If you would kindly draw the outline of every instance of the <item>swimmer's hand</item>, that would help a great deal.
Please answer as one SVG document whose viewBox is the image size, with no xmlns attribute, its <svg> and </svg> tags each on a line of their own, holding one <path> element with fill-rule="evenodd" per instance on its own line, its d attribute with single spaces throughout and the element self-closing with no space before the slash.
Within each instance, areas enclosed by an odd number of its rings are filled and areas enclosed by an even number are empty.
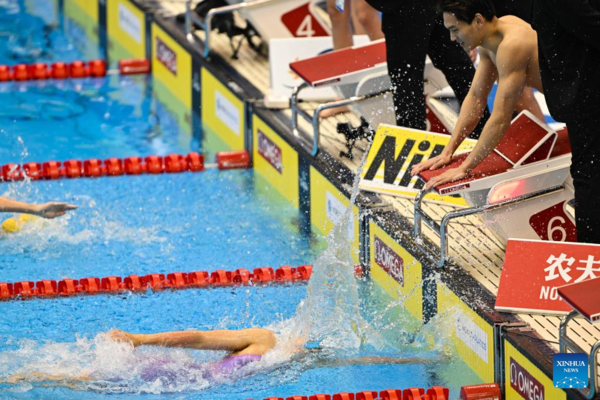
<svg viewBox="0 0 600 400">
<path fill-rule="evenodd" d="M 452 155 L 448 155 L 443 152 L 439 156 L 433 157 L 427 160 L 413 166 L 411 172 L 411 176 L 415 176 L 422 171 L 427 170 L 434 170 L 448 164 L 452 161 Z"/>
<path fill-rule="evenodd" d="M 49 202 L 42 204 L 33 206 L 32 213 L 41 217 L 49 219 L 55 218 L 64 215 L 68 211 L 73 210 L 77 208 L 77 206 L 71 204 L 59 202 Z"/>
<path fill-rule="evenodd" d="M 460 180 L 466 177 L 468 172 L 462 165 L 459 167 L 450 169 L 439 175 L 433 178 L 427 183 L 426 188 L 428 190 L 437 186 L 445 184 L 451 182 Z"/>
<path fill-rule="evenodd" d="M 122 342 L 131 344 L 135 347 L 140 346 L 142 342 L 138 335 L 119 330 L 114 329 L 109 332 L 110 338 L 116 342 Z"/>
</svg>

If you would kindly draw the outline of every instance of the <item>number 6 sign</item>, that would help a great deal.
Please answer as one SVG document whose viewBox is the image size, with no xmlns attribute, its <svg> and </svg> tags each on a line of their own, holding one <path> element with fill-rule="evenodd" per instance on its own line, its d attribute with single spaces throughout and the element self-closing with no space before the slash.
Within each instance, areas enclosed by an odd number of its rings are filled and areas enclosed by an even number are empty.
<svg viewBox="0 0 600 400">
<path fill-rule="evenodd" d="M 566 202 L 564 201 L 531 216 L 529 222 L 531 226 L 542 240 L 562 242 L 576 242 L 577 240 L 575 224 L 565 210 Z"/>
</svg>

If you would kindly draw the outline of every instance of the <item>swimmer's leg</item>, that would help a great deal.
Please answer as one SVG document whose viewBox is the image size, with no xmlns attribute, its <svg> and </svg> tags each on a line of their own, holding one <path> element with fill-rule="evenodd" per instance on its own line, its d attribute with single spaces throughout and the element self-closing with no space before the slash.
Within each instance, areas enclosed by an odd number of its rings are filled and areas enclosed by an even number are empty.
<svg viewBox="0 0 600 400">
<path fill-rule="evenodd" d="M 111 334 L 112 338 L 119 341 L 126 341 L 131 342 L 134 346 L 149 345 L 172 347 L 178 347 L 205 350 L 220 350 L 229 351 L 236 355 L 246 354 L 261 355 L 272 349 L 275 345 L 275 336 L 272 331 L 260 328 L 251 328 L 239 330 L 189 331 L 168 332 L 152 334 L 133 334 L 122 331 L 114 330 Z"/>
</svg>

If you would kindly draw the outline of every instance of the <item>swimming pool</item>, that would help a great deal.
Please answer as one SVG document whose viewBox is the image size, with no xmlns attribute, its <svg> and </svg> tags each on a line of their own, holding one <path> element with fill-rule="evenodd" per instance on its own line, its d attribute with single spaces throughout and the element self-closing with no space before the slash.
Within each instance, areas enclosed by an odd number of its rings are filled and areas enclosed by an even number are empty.
<svg viewBox="0 0 600 400">
<path fill-rule="evenodd" d="M 270 194 L 266 183 L 249 171 L 207 171 L 202 173 L 13 183 L 4 185 L 3 194 L 34 202 L 40 198 L 63 199 L 81 205 L 77 213 L 58 220 L 35 222 L 0 241 L 0 281 L 53 279 L 160 272 L 247 268 L 316 263 L 315 279 L 308 300 L 306 285 L 201 289 L 4 302 L 0 336 L 0 377 L 35 371 L 72 374 L 87 367 L 102 372 L 106 382 L 78 385 L 77 390 L 28 384 L 0 386 L 9 397 L 91 398 L 107 393 L 141 394 L 150 398 L 159 393 L 202 399 L 259 398 L 300 394 L 329 393 L 439 385 L 449 386 L 456 396 L 461 382 L 475 382 L 469 369 L 445 354 L 444 318 L 422 328 L 404 312 L 401 300 L 393 303 L 379 289 L 366 282 L 354 283 L 350 258 L 335 257 L 335 246 L 343 246 L 339 253 L 347 255 L 343 239 L 332 238 L 324 257 L 316 261 L 325 248 L 324 238 L 302 231 L 297 210 Z M 115 157 L 152 154 L 185 153 L 201 145 L 157 97 L 148 77 L 114 78 L 67 81 L 58 86 L 51 82 L 8 83 L 0 92 L 10 111 L 0 115 L 8 144 L 0 155 L 1 163 Z M 134 353 L 97 336 L 113 327 L 142 332 L 187 329 L 234 329 L 251 326 L 271 326 L 284 333 L 309 321 L 314 334 L 331 353 L 325 352 L 325 361 L 364 354 L 397 355 L 428 358 L 430 363 L 401 365 L 315 366 L 324 360 L 309 357 L 297 361 L 268 360 L 253 376 L 212 385 L 205 382 L 143 382 L 139 380 L 140 363 L 157 356 L 181 361 L 211 361 L 223 355 L 149 348 Z M 69 42 L 70 27 L 55 43 Z M 351 323 L 364 320 L 371 322 L 359 329 Z M 113 376 L 125 377 L 120 383 L 109 380 Z M 35 8 L 38 2 L 28 2 L 28 9 Z"/>
</svg>

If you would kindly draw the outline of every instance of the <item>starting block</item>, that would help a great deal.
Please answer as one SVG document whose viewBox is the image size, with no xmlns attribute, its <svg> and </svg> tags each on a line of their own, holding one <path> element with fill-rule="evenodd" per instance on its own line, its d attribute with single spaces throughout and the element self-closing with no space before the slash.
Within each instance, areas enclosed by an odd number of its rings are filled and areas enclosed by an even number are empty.
<svg viewBox="0 0 600 400">
<path fill-rule="evenodd" d="M 204 39 L 204 58 L 209 57 L 211 50 L 211 40 L 212 22 L 215 16 L 225 14 L 231 14 L 236 12 L 250 24 L 267 44 L 270 39 L 277 38 L 306 37 L 330 36 L 331 30 L 326 13 L 321 11 L 317 5 L 317 0 L 255 0 L 243 1 L 227 0 L 228 5 L 214 8 L 209 11 L 203 21 L 192 11 L 192 0 L 186 0 L 185 29 L 187 40 L 193 43 L 196 39 L 193 26 L 201 26 L 205 32 Z"/>
<path fill-rule="evenodd" d="M 305 81 L 296 87 L 290 99 L 292 114 L 292 131 L 302 144 L 311 142 L 310 138 L 303 137 L 299 130 L 298 115 L 312 124 L 312 146 L 307 146 L 314 156 L 318 153 L 320 130 L 320 115 L 324 110 L 344 106 L 348 106 L 367 121 L 371 128 L 376 128 L 381 123 L 395 125 L 396 121 L 391 90 L 391 82 L 388 75 L 386 46 L 384 39 L 365 44 L 335 51 L 291 63 L 289 68 Z M 441 133 L 451 133 L 457 118 L 456 113 L 444 104 L 432 98 L 433 94 L 448 86 L 443 74 L 432 66 L 431 60 L 427 60 L 424 79 L 427 110 L 428 124 L 431 130 Z M 320 104 L 312 115 L 299 109 L 299 96 L 301 91 L 307 88 L 317 88 L 320 87 L 333 87 L 343 100 Z"/>
<path fill-rule="evenodd" d="M 566 130 L 558 132 L 551 130 L 527 111 L 523 111 L 514 120 L 495 150 L 463 179 L 438 186 L 432 189 L 440 195 L 459 194 L 470 207 L 446 214 L 439 224 L 423 211 L 421 203 L 428 191 L 422 189 L 416 199 L 414 213 L 415 218 L 414 231 L 416 237 L 421 237 L 421 222 L 425 221 L 440 237 L 440 267 L 447 261 L 448 249 L 447 232 L 449 220 L 476 213 L 504 245 L 508 238 L 537 239 L 556 241 L 576 241 L 574 218 L 566 210 L 567 202 L 575 196 L 569 170 L 571 159 L 569 140 Z M 452 168 L 458 167 L 469 154 L 456 155 L 452 163 L 436 170 L 422 171 L 418 176 L 426 182 Z"/>
</svg>

